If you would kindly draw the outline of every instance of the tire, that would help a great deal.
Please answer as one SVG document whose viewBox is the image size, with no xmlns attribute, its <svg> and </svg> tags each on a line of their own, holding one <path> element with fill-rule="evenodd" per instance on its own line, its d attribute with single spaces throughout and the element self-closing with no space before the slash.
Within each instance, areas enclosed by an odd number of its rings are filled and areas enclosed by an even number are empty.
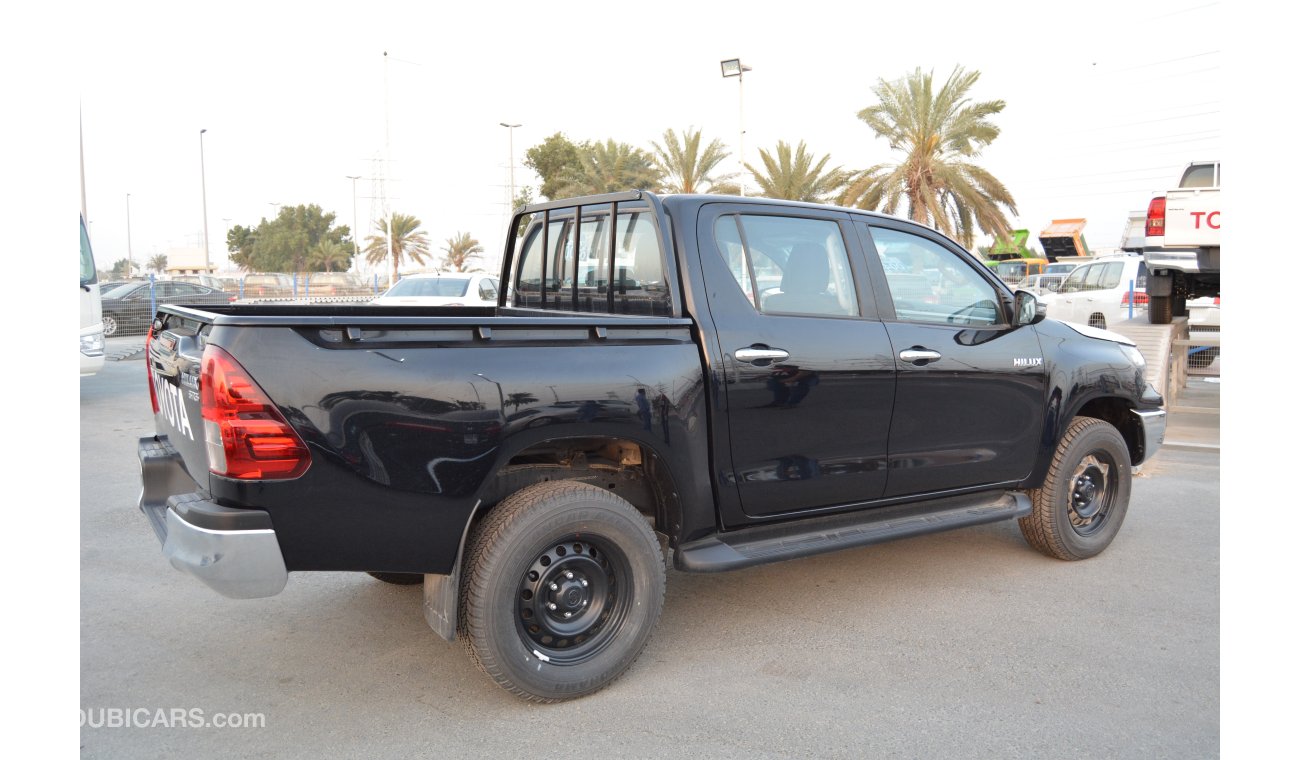
<svg viewBox="0 0 1300 760">
<path fill-rule="evenodd" d="M 521 489 L 492 509 L 473 531 L 466 555 L 459 608 L 459 632 L 477 666 L 504 689 L 531 702 L 556 702 L 595 693 L 624 673 L 641 653 L 661 612 L 665 585 L 665 567 L 659 543 L 645 518 L 628 502 L 599 487 L 573 481 L 550 481 Z"/>
<path fill-rule="evenodd" d="M 103 314 L 102 319 L 104 337 L 110 337 L 116 334 L 120 328 L 116 317 L 110 314 Z"/>
<path fill-rule="evenodd" d="M 1184 317 L 1188 316 L 1188 309 L 1186 304 L 1187 298 L 1185 294 L 1181 294 L 1172 296 L 1172 303 L 1171 308 L 1172 316 L 1177 317 L 1181 316 Z"/>
<path fill-rule="evenodd" d="M 1030 545 L 1045 555 L 1064 560 L 1079 560 L 1095 556 L 1107 548 L 1118 532 L 1125 517 L 1131 491 L 1132 470 L 1128 447 L 1119 432 L 1107 422 L 1096 418 L 1078 417 L 1070 424 L 1058 445 L 1043 486 L 1029 492 L 1033 506 L 1031 514 L 1019 520 L 1021 531 Z"/>
<path fill-rule="evenodd" d="M 367 574 L 383 582 L 395 585 L 413 585 L 422 583 L 424 578 L 423 574 L 413 573 L 381 572 L 368 572 Z"/>
<path fill-rule="evenodd" d="M 1151 324 L 1168 324 L 1172 321 L 1173 313 L 1173 301 L 1172 296 L 1149 296 L 1148 319 Z"/>
<path fill-rule="evenodd" d="M 1093 314 L 1088 321 L 1088 326 L 1100 329 L 1106 329 L 1106 323 L 1104 315 L 1100 314 Z"/>
</svg>

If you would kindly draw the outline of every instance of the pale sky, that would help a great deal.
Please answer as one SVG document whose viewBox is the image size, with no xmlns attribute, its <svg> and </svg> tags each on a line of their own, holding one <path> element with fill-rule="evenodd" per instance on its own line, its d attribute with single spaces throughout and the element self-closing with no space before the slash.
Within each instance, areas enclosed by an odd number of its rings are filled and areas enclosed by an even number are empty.
<svg viewBox="0 0 1300 760">
<path fill-rule="evenodd" d="M 207 212 L 213 262 L 224 263 L 226 226 L 256 224 L 280 205 L 316 203 L 353 226 L 352 175 L 358 175 L 356 208 L 361 236 L 373 233 L 387 123 L 391 160 L 388 189 L 393 210 L 421 218 L 435 249 L 459 231 L 467 231 L 488 247 L 488 268 L 495 267 L 505 228 L 510 138 L 500 122 L 514 123 L 515 184 L 537 186 L 537 177 L 522 164 L 524 151 L 559 130 L 574 140 L 613 138 L 646 149 L 667 129 L 694 126 L 726 143 L 737 166 L 740 120 L 737 81 L 720 75 L 719 60 L 738 56 L 751 69 L 744 81 L 745 159 L 757 165 L 758 149 L 803 140 L 816 155 L 831 154 L 830 165 L 857 168 L 899 159 L 855 115 L 875 101 L 870 87 L 921 66 L 943 80 L 957 63 L 982 73 L 971 97 L 1008 104 L 993 120 L 1003 132 L 978 161 L 1006 184 L 1018 202 L 1016 225 L 1037 234 L 1054 218 L 1085 217 L 1091 246 L 1115 246 L 1129 210 L 1143 209 L 1152 192 L 1172 184 L 1188 161 L 1222 158 L 1221 44 L 1200 32 L 1221 24 L 1218 2 L 1103 2 L 1083 4 L 939 2 L 918 6 L 813 2 L 722 4 L 667 2 L 645 5 L 574 2 L 560 6 L 496 3 L 449 9 L 436 5 L 227 3 L 202 14 L 173 4 L 95 7 L 79 77 L 89 220 L 100 268 L 127 255 L 127 193 L 130 197 L 131 248 L 135 261 L 202 242 L 203 214 L 199 129 L 204 129 Z M 1135 45 L 1139 30 L 1161 30 Z M 384 51 L 389 52 L 386 112 Z"/>
</svg>

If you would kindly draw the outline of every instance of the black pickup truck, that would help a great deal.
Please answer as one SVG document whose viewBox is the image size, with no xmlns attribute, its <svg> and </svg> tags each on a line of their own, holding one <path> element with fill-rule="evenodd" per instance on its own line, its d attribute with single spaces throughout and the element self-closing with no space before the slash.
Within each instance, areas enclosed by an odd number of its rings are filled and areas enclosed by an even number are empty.
<svg viewBox="0 0 1300 760">
<path fill-rule="evenodd" d="M 513 217 L 497 307 L 270 306 L 162 307 L 148 336 L 147 358 L 157 434 L 139 441 L 143 486 L 140 502 L 172 564 L 231 598 L 276 595 L 292 571 L 363 571 L 393 583 L 424 583 L 424 617 L 448 641 L 460 636 L 484 672 L 526 700 L 554 701 L 592 693 L 624 672 L 644 647 L 663 605 L 666 550 L 679 571 L 717 572 L 1014 517 L 1031 547 L 1068 561 L 1094 557 L 1115 539 L 1129 503 L 1132 467 L 1151 457 L 1164 439 L 1163 399 L 1144 379 L 1144 358 L 1120 335 L 1049 320 L 1031 293 L 1014 293 L 959 245 L 926 227 L 892 217 L 825 206 L 765 199 L 628 192 L 529 205 Z"/>
</svg>

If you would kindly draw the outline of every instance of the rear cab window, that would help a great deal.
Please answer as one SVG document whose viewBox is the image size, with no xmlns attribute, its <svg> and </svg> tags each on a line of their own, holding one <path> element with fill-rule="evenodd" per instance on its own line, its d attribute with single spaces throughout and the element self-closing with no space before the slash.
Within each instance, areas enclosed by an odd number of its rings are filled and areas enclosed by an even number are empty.
<svg viewBox="0 0 1300 760">
<path fill-rule="evenodd" d="M 611 231 L 609 205 L 583 207 L 580 223 L 575 225 L 573 209 L 554 210 L 547 224 L 542 214 L 534 214 L 516 246 L 516 268 L 507 301 L 510 305 L 523 308 L 618 314 L 671 315 L 672 303 L 656 229 L 649 208 L 644 206 L 620 207 Z"/>
</svg>

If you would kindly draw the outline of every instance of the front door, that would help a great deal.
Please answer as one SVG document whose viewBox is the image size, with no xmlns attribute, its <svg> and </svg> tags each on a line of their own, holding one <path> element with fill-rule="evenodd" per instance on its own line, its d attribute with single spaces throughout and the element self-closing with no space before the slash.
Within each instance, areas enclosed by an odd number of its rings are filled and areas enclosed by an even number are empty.
<svg viewBox="0 0 1300 760">
<path fill-rule="evenodd" d="M 898 378 L 890 437 L 887 497 L 934 493 L 1019 481 L 1031 473 L 1043 429 L 1046 377 L 1038 336 L 1032 326 L 1011 327 L 1009 299 L 984 266 L 951 248 L 943 239 L 883 220 L 870 224 L 856 222 L 866 254 L 880 309 L 893 349 Z"/>
<path fill-rule="evenodd" d="M 760 518 L 842 506 L 879 499 L 885 490 L 888 434 L 894 393 L 894 366 L 888 337 L 876 314 L 861 252 L 847 215 L 841 212 L 708 204 L 700 211 L 698 237 L 709 304 L 723 357 L 725 418 L 729 423 L 729 454 L 716 461 L 724 522 L 732 525 Z"/>
</svg>

